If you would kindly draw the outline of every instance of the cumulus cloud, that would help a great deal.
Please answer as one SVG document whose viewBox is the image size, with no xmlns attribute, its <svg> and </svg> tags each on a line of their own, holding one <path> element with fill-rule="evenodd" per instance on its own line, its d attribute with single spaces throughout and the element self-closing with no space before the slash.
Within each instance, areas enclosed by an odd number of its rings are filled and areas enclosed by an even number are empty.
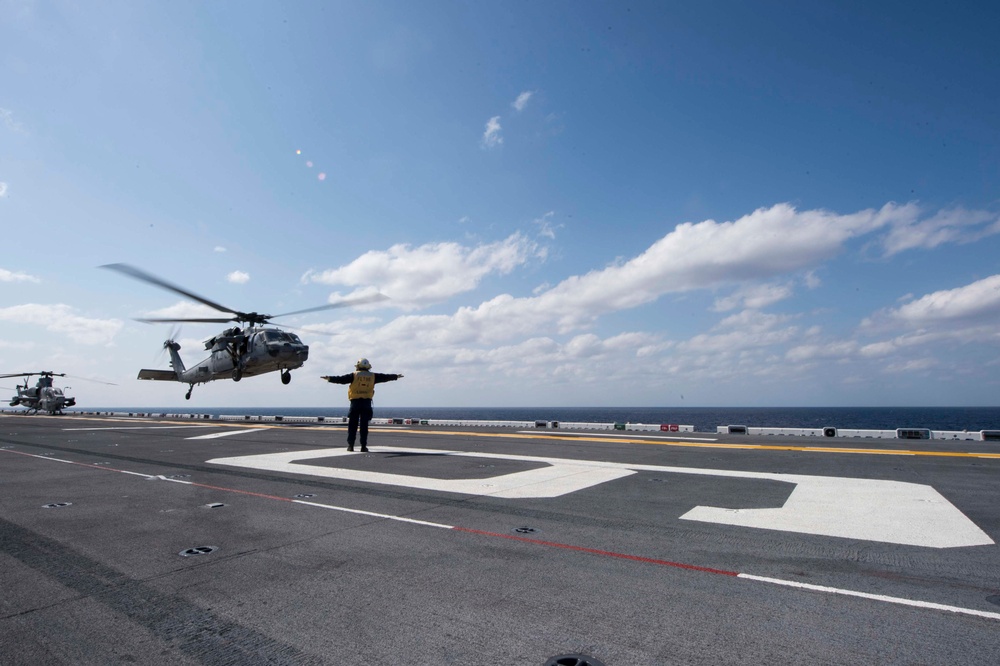
<svg viewBox="0 0 1000 666">
<path fill-rule="evenodd" d="M 181 301 L 170 306 L 163 308 L 146 312 L 143 317 L 153 318 L 176 319 L 200 319 L 225 317 L 227 314 L 214 309 L 202 304 L 186 301 Z"/>
<path fill-rule="evenodd" d="M 1000 233 L 1000 216 L 986 211 L 969 211 L 961 207 L 940 211 L 924 219 L 920 219 L 920 209 L 914 203 L 900 209 L 906 213 L 894 220 L 891 229 L 882 241 L 885 255 L 891 256 L 910 249 L 931 249 L 947 243 L 971 243 L 990 235 Z"/>
<path fill-rule="evenodd" d="M 886 322 L 916 326 L 928 326 L 938 324 L 949 324 L 960 321 L 996 322 L 1000 317 L 1000 275 L 994 275 L 964 286 L 931 293 L 896 308 L 886 310 L 865 321 L 863 325 L 872 327 L 881 322 Z"/>
<path fill-rule="evenodd" d="M 10 282 L 14 283 L 21 282 L 27 282 L 38 283 L 41 281 L 38 278 L 23 272 L 14 272 L 0 268 L 0 282 Z"/>
<path fill-rule="evenodd" d="M 790 284 L 778 284 L 771 283 L 748 286 L 740 288 L 728 296 L 717 298 L 712 309 L 718 312 L 724 312 L 740 308 L 760 309 L 789 298 L 794 294 L 794 287 Z"/>
<path fill-rule="evenodd" d="M 1000 339 L 996 326 L 981 323 L 1000 310 L 999 275 L 958 290 L 931 294 L 882 313 L 880 318 L 910 329 L 890 340 L 824 339 L 818 326 L 800 327 L 797 316 L 763 313 L 763 308 L 790 297 L 798 284 L 813 290 L 821 285 L 816 271 L 861 238 L 880 243 L 896 230 L 926 218 L 916 206 L 891 204 L 844 215 L 826 210 L 800 210 L 783 203 L 725 222 L 709 220 L 681 224 L 633 257 L 541 287 L 524 297 L 505 293 L 458 308 L 452 314 L 404 315 L 373 328 L 370 323 L 342 330 L 335 346 L 316 348 L 317 354 L 334 355 L 352 347 L 411 364 L 453 369 L 472 365 L 489 374 L 490 380 L 545 375 L 548 381 L 567 380 L 563 390 L 571 390 L 574 381 L 604 382 L 613 376 L 641 380 L 651 387 L 665 384 L 664 377 L 695 376 L 701 381 L 754 377 L 782 384 L 815 371 L 816 365 L 878 363 L 911 371 L 927 366 L 932 355 L 912 351 L 957 334 L 917 327 L 929 319 L 947 321 L 969 316 L 976 324 L 961 327 L 961 341 Z M 409 295 L 441 298 L 472 289 L 489 271 L 502 272 L 498 265 L 477 268 L 470 248 L 451 243 L 370 253 L 345 268 L 304 276 L 315 281 L 345 285 L 377 284 L 392 296 L 389 284 Z M 594 325 L 607 314 L 645 305 L 667 295 L 735 287 L 731 294 L 715 299 L 715 311 L 732 313 L 707 332 L 681 340 L 669 340 L 664 333 L 627 332 L 629 343 L 617 346 L 599 336 Z M 521 265 L 532 252 L 519 236 L 516 243 L 508 239 L 511 266 Z M 904 348 L 921 363 L 907 365 L 896 352 Z M 482 253 L 483 261 L 492 261 L 493 250 Z M 544 231 L 548 213 L 538 223 Z"/>
<path fill-rule="evenodd" d="M 500 116 L 494 116 L 487 121 L 484 133 L 481 140 L 481 145 L 487 149 L 492 149 L 504 143 L 501 134 L 502 128 L 500 124 Z"/>
<path fill-rule="evenodd" d="M 62 304 L 51 305 L 25 304 L 0 309 L 0 320 L 13 322 L 18 324 L 39 325 L 52 332 L 64 334 L 75 343 L 94 345 L 109 343 L 114 336 L 123 327 L 123 321 L 115 319 L 98 319 L 79 316 L 72 307 Z"/>
<path fill-rule="evenodd" d="M 518 232 L 503 240 L 470 248 L 453 242 L 434 243 L 413 247 L 403 244 L 395 245 L 384 251 L 370 251 L 349 264 L 340 268 L 317 272 L 310 271 L 303 276 L 302 281 L 353 287 L 376 286 L 393 300 L 394 305 L 403 309 L 410 309 L 446 300 L 452 296 L 475 289 L 483 278 L 491 274 L 506 274 L 525 263 L 537 253 L 538 245 Z"/>
<path fill-rule="evenodd" d="M 531 91 L 525 91 L 520 93 L 516 99 L 511 105 L 517 112 L 521 112 L 525 109 L 534 93 Z"/>
<path fill-rule="evenodd" d="M 244 284 L 250 281 L 250 274 L 243 271 L 236 270 L 228 274 L 226 278 L 228 282 L 236 284 Z"/>
</svg>

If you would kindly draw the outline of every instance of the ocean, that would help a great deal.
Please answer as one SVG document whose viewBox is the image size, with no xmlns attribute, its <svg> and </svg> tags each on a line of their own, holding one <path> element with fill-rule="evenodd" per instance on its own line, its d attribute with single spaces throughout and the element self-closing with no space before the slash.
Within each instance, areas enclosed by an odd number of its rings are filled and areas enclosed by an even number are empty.
<svg viewBox="0 0 1000 666">
<path fill-rule="evenodd" d="M 750 427 L 798 428 L 832 427 L 842 429 L 887 430 L 901 428 L 924 428 L 932 430 L 959 431 L 1000 430 L 1000 407 L 717 407 L 676 408 L 665 407 L 385 407 L 375 405 L 375 417 L 393 418 L 519 421 L 543 421 L 610 423 L 676 424 L 693 426 L 697 432 L 715 432 L 719 425 L 742 425 Z M 224 408 L 188 405 L 181 407 L 94 407 L 79 411 L 112 411 L 184 414 L 294 416 L 347 416 L 347 405 L 324 408 Z"/>
</svg>

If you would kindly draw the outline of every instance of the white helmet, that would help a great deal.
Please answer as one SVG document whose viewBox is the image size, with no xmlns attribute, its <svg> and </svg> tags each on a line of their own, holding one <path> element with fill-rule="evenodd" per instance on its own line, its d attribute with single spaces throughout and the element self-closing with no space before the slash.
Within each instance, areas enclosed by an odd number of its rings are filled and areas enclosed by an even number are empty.
<svg viewBox="0 0 1000 666">
<path fill-rule="evenodd" d="M 360 358 L 356 364 L 356 369 L 361 370 L 371 370 L 371 365 L 367 358 Z"/>
</svg>

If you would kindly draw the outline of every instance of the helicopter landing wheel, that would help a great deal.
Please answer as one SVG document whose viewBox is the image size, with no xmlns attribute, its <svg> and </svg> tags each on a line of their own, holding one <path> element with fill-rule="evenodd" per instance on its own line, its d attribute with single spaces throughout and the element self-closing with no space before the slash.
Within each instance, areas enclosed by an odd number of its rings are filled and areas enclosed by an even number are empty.
<svg viewBox="0 0 1000 666">
<path fill-rule="evenodd" d="M 185 397 L 186 400 L 190 400 L 192 392 L 192 388 L 191 390 L 190 388 L 188 392 L 186 392 Z"/>
<path fill-rule="evenodd" d="M 243 373 L 243 369 L 238 367 L 233 370 L 232 377 L 233 381 L 238 382 L 242 379 Z"/>
<path fill-rule="evenodd" d="M 291 380 L 291 376 L 289 371 L 285 371 L 281 373 L 281 380 L 282 384 L 286 385 L 289 384 Z"/>
</svg>

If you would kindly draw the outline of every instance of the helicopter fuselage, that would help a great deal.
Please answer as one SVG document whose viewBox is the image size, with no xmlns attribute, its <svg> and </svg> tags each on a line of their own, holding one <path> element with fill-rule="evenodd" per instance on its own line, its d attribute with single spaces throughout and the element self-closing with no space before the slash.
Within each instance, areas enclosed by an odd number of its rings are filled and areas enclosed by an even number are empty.
<svg viewBox="0 0 1000 666">
<path fill-rule="evenodd" d="M 163 345 L 170 351 L 172 371 L 141 370 L 137 378 L 176 381 L 193 385 L 221 379 L 231 379 L 238 381 L 243 378 L 277 371 L 281 372 L 283 384 L 290 379 L 289 371 L 301 367 L 307 359 L 309 349 L 297 335 L 276 328 L 248 327 L 242 330 L 235 326 L 206 341 L 204 346 L 212 353 L 209 357 L 189 368 L 185 366 L 178 353 L 181 345 L 169 340 Z"/>
<path fill-rule="evenodd" d="M 60 413 L 63 408 L 72 407 L 76 404 L 75 398 L 67 397 L 61 388 L 50 386 L 23 387 L 17 386 L 18 395 L 10 399 L 10 406 L 22 406 L 31 411 L 43 411 L 53 414 Z"/>
</svg>

